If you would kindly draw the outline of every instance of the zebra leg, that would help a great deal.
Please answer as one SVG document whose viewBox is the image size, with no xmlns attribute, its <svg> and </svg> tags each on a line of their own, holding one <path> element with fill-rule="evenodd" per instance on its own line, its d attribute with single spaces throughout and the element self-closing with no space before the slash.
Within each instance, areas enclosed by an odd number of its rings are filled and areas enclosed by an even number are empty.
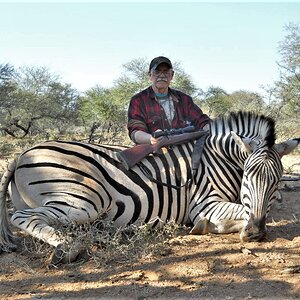
<svg viewBox="0 0 300 300">
<path fill-rule="evenodd" d="M 224 220 L 226 219 L 216 221 L 214 222 L 209 221 L 207 218 L 203 218 L 198 220 L 198 221 L 191 230 L 190 233 L 195 235 L 199 234 L 216 233 L 227 233 L 240 232 L 244 227 L 244 220 Z"/>
<path fill-rule="evenodd" d="M 93 220 L 88 218 L 86 214 L 81 209 L 72 207 L 65 205 L 56 205 L 55 207 L 46 205 L 32 209 L 19 210 L 14 213 L 11 219 L 12 224 L 34 237 L 39 239 L 55 247 L 55 250 L 52 257 L 51 262 L 52 265 L 56 265 L 62 263 L 68 263 L 74 261 L 83 250 L 82 246 L 71 244 L 72 240 L 73 239 L 64 237 L 60 231 L 55 229 L 53 226 L 59 224 L 63 225 L 84 223 Z M 63 251 L 65 245 L 71 245 L 69 251 Z"/>
<path fill-rule="evenodd" d="M 16 243 L 16 239 L 12 233 L 8 219 L 8 214 L 6 198 L 8 188 L 10 180 L 13 176 L 16 164 L 16 160 L 13 160 L 8 166 L 1 179 L 0 186 L 0 253 L 4 252 L 16 251 L 17 247 Z"/>
<path fill-rule="evenodd" d="M 224 234 L 228 233 L 241 232 L 245 226 L 245 207 L 241 204 L 234 203 L 228 202 L 217 201 L 213 201 L 208 205 L 204 207 L 206 208 L 201 211 L 201 206 L 199 205 L 194 208 L 190 213 L 191 218 L 193 221 L 194 227 L 191 229 L 190 234 L 196 234 L 219 233 Z M 197 213 L 198 210 L 201 213 Z"/>
</svg>

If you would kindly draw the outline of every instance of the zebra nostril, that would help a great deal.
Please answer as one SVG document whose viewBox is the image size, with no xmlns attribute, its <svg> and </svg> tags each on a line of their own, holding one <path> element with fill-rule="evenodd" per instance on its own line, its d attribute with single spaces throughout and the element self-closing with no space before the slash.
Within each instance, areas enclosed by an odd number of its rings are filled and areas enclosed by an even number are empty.
<svg viewBox="0 0 300 300">
<path fill-rule="evenodd" d="M 251 241 L 255 241 L 253 242 L 258 241 L 259 241 L 265 236 L 266 232 L 264 231 L 256 233 L 255 233 L 250 236 L 249 239 Z"/>
<path fill-rule="evenodd" d="M 240 237 L 241 241 L 246 242 L 253 241 L 251 242 L 258 241 L 259 241 L 265 236 L 266 232 L 266 227 L 264 226 L 257 226 L 249 224 L 247 226 L 246 225 L 242 231 L 241 230 Z"/>
</svg>

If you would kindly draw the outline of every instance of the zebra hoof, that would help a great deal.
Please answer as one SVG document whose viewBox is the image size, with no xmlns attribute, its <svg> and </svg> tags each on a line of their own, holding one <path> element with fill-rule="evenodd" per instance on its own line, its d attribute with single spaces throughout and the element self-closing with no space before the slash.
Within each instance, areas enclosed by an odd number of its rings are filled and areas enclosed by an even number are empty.
<svg viewBox="0 0 300 300">
<path fill-rule="evenodd" d="M 0 254 L 4 252 L 11 253 L 9 252 L 14 252 L 18 251 L 22 247 L 21 244 L 22 239 L 15 236 L 11 236 L 6 242 L 0 245 Z"/>
<path fill-rule="evenodd" d="M 198 221 L 190 231 L 189 234 L 195 235 L 206 234 L 208 233 L 208 223 L 209 221 L 205 218 L 203 218 Z"/>
<path fill-rule="evenodd" d="M 18 245 L 10 243 L 11 244 L 4 245 L 0 247 L 0 254 L 4 252 L 8 253 L 12 252 L 16 252 L 18 248 Z"/>
<path fill-rule="evenodd" d="M 82 246 L 74 247 L 70 247 L 68 250 L 64 244 L 59 244 L 55 249 L 52 255 L 51 260 L 49 267 L 56 267 L 63 264 L 69 264 L 75 261 L 81 256 L 83 256 L 85 250 Z"/>
</svg>

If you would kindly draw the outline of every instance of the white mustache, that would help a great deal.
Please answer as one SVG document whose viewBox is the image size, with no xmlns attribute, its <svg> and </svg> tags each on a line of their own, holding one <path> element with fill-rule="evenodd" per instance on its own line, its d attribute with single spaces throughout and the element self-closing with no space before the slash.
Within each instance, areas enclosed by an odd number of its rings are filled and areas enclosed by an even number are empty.
<svg viewBox="0 0 300 300">
<path fill-rule="evenodd" d="M 160 81 L 167 82 L 167 80 L 165 79 L 158 79 L 157 82 L 162 82 Z"/>
</svg>

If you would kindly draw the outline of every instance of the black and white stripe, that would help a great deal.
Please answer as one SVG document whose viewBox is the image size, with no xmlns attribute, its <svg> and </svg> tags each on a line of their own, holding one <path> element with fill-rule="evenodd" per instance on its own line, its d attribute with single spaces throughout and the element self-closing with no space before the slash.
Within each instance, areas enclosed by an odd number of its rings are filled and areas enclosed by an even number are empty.
<svg viewBox="0 0 300 300">
<path fill-rule="evenodd" d="M 150 223 L 154 228 L 172 220 L 178 223 L 194 223 L 193 233 L 217 232 L 222 233 L 238 231 L 242 230 L 242 239 L 256 239 L 258 233 L 252 229 L 252 223 L 262 231 L 266 215 L 275 196 L 282 171 L 280 156 L 282 145 L 274 145 L 275 141 L 274 123 L 271 119 L 249 113 L 239 113 L 213 121 L 210 126 L 210 134 L 205 143 L 199 167 L 193 177 L 191 158 L 194 147 L 194 142 L 172 147 L 162 154 L 148 156 L 138 165 L 127 171 L 117 157 L 117 153 L 126 147 L 88 144 L 79 142 L 61 141 L 52 141 L 43 143 L 25 151 L 11 166 L 2 178 L 0 194 L 0 219 L 2 228 L 0 232 L 0 244 L 4 245 L 9 242 L 10 233 L 4 216 L 5 212 L 4 201 L 8 183 L 11 182 L 11 195 L 17 209 L 12 218 L 12 223 L 36 237 L 56 246 L 64 242 L 58 232 L 51 226 L 57 222 L 66 223 L 74 222 L 79 224 L 93 221 L 99 216 L 105 214 L 118 225 Z M 292 146 L 290 151 L 298 145 L 299 140 L 292 140 Z"/>
</svg>

